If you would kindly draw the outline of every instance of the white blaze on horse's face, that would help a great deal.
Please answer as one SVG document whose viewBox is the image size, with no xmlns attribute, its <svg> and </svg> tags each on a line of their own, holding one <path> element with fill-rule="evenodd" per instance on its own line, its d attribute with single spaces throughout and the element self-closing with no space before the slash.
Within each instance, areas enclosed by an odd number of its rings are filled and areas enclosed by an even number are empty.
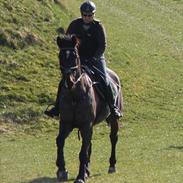
<svg viewBox="0 0 183 183">
<path fill-rule="evenodd" d="M 66 52 L 66 59 L 68 59 L 70 55 L 70 51 L 68 49 Z"/>
</svg>

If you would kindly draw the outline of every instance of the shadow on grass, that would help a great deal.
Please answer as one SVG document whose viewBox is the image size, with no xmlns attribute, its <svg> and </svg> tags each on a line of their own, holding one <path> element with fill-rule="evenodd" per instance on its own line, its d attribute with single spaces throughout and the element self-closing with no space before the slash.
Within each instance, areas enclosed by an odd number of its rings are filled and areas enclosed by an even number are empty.
<svg viewBox="0 0 183 183">
<path fill-rule="evenodd" d="M 183 151 L 183 146 L 181 146 L 171 145 L 171 147 L 170 145 L 168 149 L 175 149 Z"/>
<path fill-rule="evenodd" d="M 58 183 L 58 182 L 57 178 L 43 177 L 39 177 L 41 178 L 38 178 L 31 180 L 27 182 L 21 182 L 24 183 Z M 101 176 L 101 174 L 93 174 L 95 175 L 91 175 L 90 178 L 94 177 Z M 74 180 L 76 179 L 72 178 L 70 178 L 66 181 L 65 182 L 75 181 Z"/>
</svg>

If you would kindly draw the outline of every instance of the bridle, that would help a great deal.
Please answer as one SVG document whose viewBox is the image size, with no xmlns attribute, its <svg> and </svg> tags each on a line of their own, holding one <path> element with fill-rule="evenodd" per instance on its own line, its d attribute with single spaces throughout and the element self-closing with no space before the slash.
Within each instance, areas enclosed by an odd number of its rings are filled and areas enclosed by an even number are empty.
<svg viewBox="0 0 183 183">
<path fill-rule="evenodd" d="M 61 70 L 64 74 L 68 74 L 74 71 L 75 69 L 76 71 L 79 67 L 79 65 L 77 65 L 70 67 L 65 67 L 60 64 L 60 68 Z M 79 58 L 79 57 L 78 53 L 77 48 L 73 48 L 69 47 L 67 48 L 61 48 L 60 51 L 66 51 L 64 50 L 70 51 L 74 51 L 76 55 L 76 59 L 78 60 Z M 78 63 L 80 62 L 76 62 Z"/>
<path fill-rule="evenodd" d="M 74 48 L 70 47 L 65 47 L 67 48 L 61 48 L 60 51 L 71 51 L 75 52 L 76 58 L 75 57 L 76 61 L 76 65 L 74 66 L 69 67 L 65 67 L 61 64 L 60 63 L 60 68 L 63 75 L 64 76 L 71 75 L 73 73 L 78 71 L 79 72 L 79 76 L 76 80 L 75 82 L 72 78 L 70 78 L 73 84 L 74 85 L 75 85 L 79 82 L 80 82 L 82 78 L 84 75 L 85 74 L 80 72 L 82 71 L 78 69 L 80 69 L 80 60 L 77 48 L 75 46 Z"/>
</svg>

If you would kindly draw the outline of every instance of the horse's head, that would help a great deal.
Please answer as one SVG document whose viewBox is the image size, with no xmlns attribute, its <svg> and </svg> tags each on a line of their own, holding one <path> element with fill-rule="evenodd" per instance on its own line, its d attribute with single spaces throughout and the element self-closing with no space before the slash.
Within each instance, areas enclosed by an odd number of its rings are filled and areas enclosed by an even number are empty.
<svg viewBox="0 0 183 183">
<path fill-rule="evenodd" d="M 62 37 L 57 37 L 57 44 L 60 50 L 59 55 L 60 68 L 64 78 L 69 81 L 73 81 L 77 79 L 81 73 L 80 66 L 80 61 L 78 53 L 79 40 L 76 36 L 70 35 L 66 35 Z"/>
<path fill-rule="evenodd" d="M 78 67 L 79 62 L 78 49 L 77 49 L 79 45 L 79 40 L 75 37 L 77 36 L 70 35 L 66 35 L 62 37 L 57 37 L 57 44 L 60 50 L 59 56 L 60 66 L 62 72 L 69 72 L 69 71 Z"/>
</svg>

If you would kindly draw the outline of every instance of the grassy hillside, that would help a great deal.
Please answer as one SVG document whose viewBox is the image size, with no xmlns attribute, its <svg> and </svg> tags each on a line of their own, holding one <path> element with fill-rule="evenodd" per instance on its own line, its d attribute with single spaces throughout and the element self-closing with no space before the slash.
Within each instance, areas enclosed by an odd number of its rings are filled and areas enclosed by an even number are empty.
<svg viewBox="0 0 183 183">
<path fill-rule="evenodd" d="M 0 15 L 0 47 L 1 51 L 0 58 L 0 116 L 0 121 L 9 123 L 14 122 L 18 124 L 32 123 L 40 123 L 43 118 L 42 113 L 48 103 L 53 102 L 56 91 L 57 84 L 60 78 L 57 55 L 58 51 L 56 46 L 55 39 L 58 34 L 57 29 L 61 27 L 65 27 L 68 23 L 70 16 L 68 12 L 58 3 L 48 0 L 37 0 L 35 1 L 31 0 L 27 1 L 23 0 L 11 1 L 13 0 L 5 1 L 0 0 L 0 11 L 2 12 Z"/>
<path fill-rule="evenodd" d="M 183 0 L 177 0 L 101 0 L 95 0 L 97 7 L 97 13 L 96 17 L 104 23 L 107 32 L 108 46 L 106 53 L 107 62 L 108 66 L 117 72 L 122 82 L 125 104 L 125 115 L 123 120 L 124 127 L 120 133 L 117 156 L 118 156 L 118 174 L 111 176 L 106 174 L 110 146 L 107 140 L 108 129 L 103 123 L 95 128 L 93 141 L 92 178 L 87 182 L 113 182 L 118 183 L 125 182 L 140 183 L 155 182 L 160 183 L 169 182 L 182 183 L 182 179 L 183 117 Z M 54 163 L 55 159 L 55 138 L 58 126 L 58 122 L 42 115 L 47 104 L 54 101 L 60 76 L 57 57 L 58 51 L 55 41 L 57 34 L 57 29 L 61 27 L 66 28 L 72 19 L 79 16 L 79 7 L 82 0 L 62 0 L 58 1 L 48 0 L 0 0 L 0 125 L 1 141 L 0 154 L 2 158 L 2 170 L 0 175 L 4 183 L 11 182 L 39 183 L 44 182 L 56 182 L 55 177 Z M 68 140 L 66 147 L 66 155 L 72 180 L 77 173 L 78 153 L 80 143 L 76 144 L 77 133 L 75 132 Z M 26 152 L 23 155 L 21 150 L 25 148 Z M 30 132 L 36 136 L 27 136 Z M 14 151 L 10 151 L 9 147 L 13 147 Z M 16 135 L 11 134 L 16 131 Z"/>
<path fill-rule="evenodd" d="M 176 116 L 180 122 L 183 98 L 183 90 L 182 73 L 183 65 L 182 61 L 183 57 L 183 53 L 182 12 L 183 8 L 182 1 L 128 1 L 96 1 L 97 7 L 97 18 L 101 19 L 105 25 L 108 37 L 108 48 L 106 52 L 106 56 L 108 60 L 108 66 L 115 70 L 120 76 L 122 80 L 124 88 L 126 116 L 127 121 L 132 121 L 138 118 L 142 121 L 152 118 L 155 120 L 159 118 L 166 118 L 167 114 L 167 109 L 171 111 L 168 118 Z M 82 1 L 63 1 L 61 6 L 53 1 L 46 0 L 28 1 L 0 1 L 1 12 L 0 45 L 1 50 L 0 61 L 1 76 L 0 111 L 0 120 L 3 121 L 22 123 L 39 122 L 43 120 L 42 113 L 47 103 L 54 101 L 59 75 L 57 56 L 58 51 L 55 42 L 55 38 L 57 34 L 56 30 L 60 27 L 66 28 L 70 20 L 74 17 L 79 16 L 78 7 Z"/>
</svg>

